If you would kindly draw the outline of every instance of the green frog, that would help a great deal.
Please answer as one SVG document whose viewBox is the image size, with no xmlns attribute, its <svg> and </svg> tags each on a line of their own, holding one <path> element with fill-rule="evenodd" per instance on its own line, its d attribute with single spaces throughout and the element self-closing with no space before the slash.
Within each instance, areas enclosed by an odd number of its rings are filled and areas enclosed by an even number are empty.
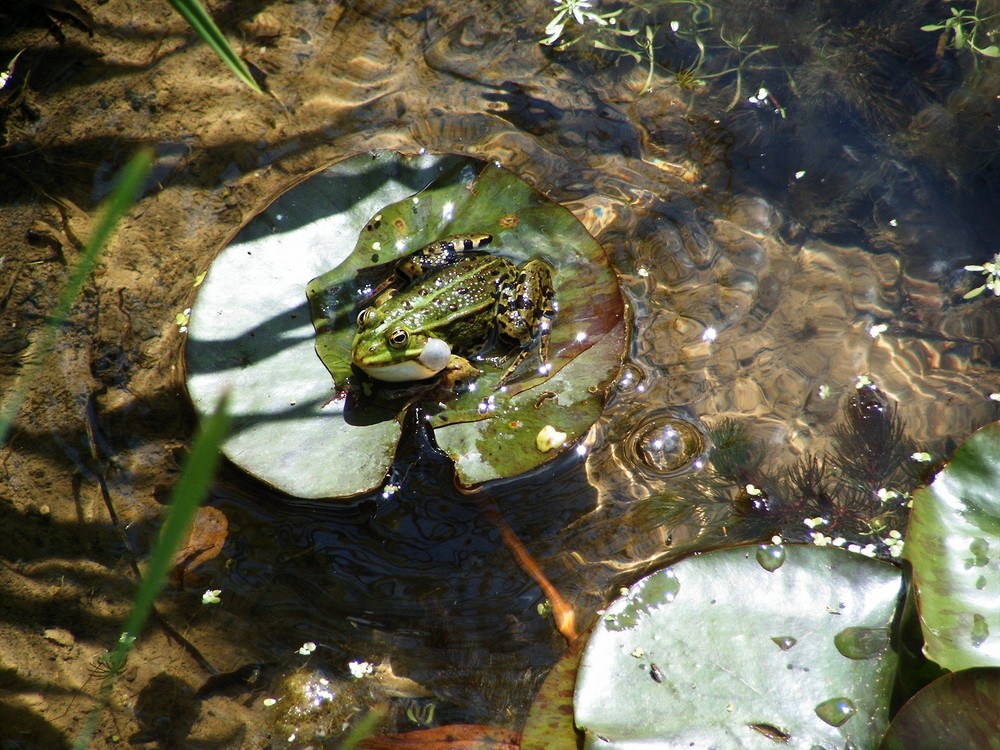
<svg viewBox="0 0 1000 750">
<path fill-rule="evenodd" d="M 517 266 L 509 259 L 482 251 L 494 238 L 487 234 L 463 234 L 440 239 L 399 260 L 389 278 L 372 293 L 373 303 L 359 312 L 352 350 L 352 362 L 373 379 L 390 382 L 422 381 L 440 375 L 448 386 L 472 381 L 480 372 L 467 358 L 477 355 L 496 339 L 518 346 L 520 350 L 495 387 L 500 389 L 537 344 L 544 368 L 548 362 L 548 339 L 556 309 L 552 280 L 555 269 L 544 260 L 536 259 Z"/>
</svg>

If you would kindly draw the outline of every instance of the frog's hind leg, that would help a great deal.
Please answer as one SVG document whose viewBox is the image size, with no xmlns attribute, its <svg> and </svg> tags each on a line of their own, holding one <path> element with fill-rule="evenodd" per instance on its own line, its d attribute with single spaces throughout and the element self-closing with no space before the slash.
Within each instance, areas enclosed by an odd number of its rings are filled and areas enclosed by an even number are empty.
<svg viewBox="0 0 1000 750">
<path fill-rule="evenodd" d="M 397 264 L 396 272 L 410 281 L 443 267 L 453 265 L 491 243 L 493 239 L 493 235 L 482 233 L 452 235 L 438 240 L 424 246 L 405 257 Z"/>
<path fill-rule="evenodd" d="M 367 295 L 374 300 L 375 306 L 381 305 L 403 288 L 416 279 L 446 266 L 453 265 L 477 252 L 486 253 L 482 249 L 493 241 L 493 235 L 482 233 L 452 235 L 432 242 L 397 260 L 393 266 L 390 275 Z"/>
<path fill-rule="evenodd" d="M 537 343 L 541 364 L 540 373 L 544 374 L 548 368 L 549 341 L 556 309 L 552 279 L 553 267 L 544 260 L 531 260 L 521 267 L 514 282 L 501 289 L 497 318 L 497 329 L 503 336 L 520 344 L 522 348 L 500 378 L 496 388 L 503 387 Z"/>
</svg>

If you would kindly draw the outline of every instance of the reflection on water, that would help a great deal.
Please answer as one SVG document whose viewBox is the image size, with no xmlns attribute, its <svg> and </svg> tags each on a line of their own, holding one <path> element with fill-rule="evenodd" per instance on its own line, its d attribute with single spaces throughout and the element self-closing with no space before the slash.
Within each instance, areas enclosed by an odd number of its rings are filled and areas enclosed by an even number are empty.
<svg viewBox="0 0 1000 750">
<path fill-rule="evenodd" d="M 265 205 L 268 190 L 334 158 L 375 148 L 426 149 L 497 160 L 572 209 L 603 243 L 620 275 L 636 322 L 630 360 L 584 460 L 569 456 L 536 475 L 491 487 L 501 511 L 586 624 L 619 587 L 683 551 L 736 540 L 816 539 L 802 518 L 826 518 L 816 532 L 891 551 L 878 541 L 901 522 L 901 496 L 931 469 L 906 463 L 911 451 L 927 451 L 936 462 L 975 427 L 997 417 L 1000 318 L 996 298 L 961 299 L 977 281 L 961 267 L 993 257 L 997 223 L 996 65 L 919 28 L 948 16 L 945 3 L 628 3 L 617 28 L 636 28 L 648 49 L 593 27 L 565 29 L 578 43 L 562 51 L 536 44 L 551 16 L 550 3 L 276 3 L 248 22 L 250 29 L 279 29 L 246 51 L 283 107 L 236 110 L 204 123 L 197 146 L 215 159 L 205 179 L 196 160 L 166 181 L 157 201 L 174 201 L 148 235 L 170 237 L 193 268 L 203 270 L 225 236 Z M 539 606 L 540 591 L 515 565 L 473 496 L 453 490 L 448 466 L 425 446 L 400 461 L 396 494 L 371 496 L 353 508 L 296 504 L 229 470 L 210 500 L 230 518 L 230 538 L 210 587 L 224 590 L 221 617 L 250 662 L 276 663 L 287 673 L 306 663 L 342 682 L 353 660 L 388 666 L 432 693 L 436 720 L 517 725 L 540 677 L 563 645 Z M 127 335 L 136 373 L 112 357 L 87 372 L 110 388 L 101 413 L 122 455 L 170 468 L 163 451 L 129 443 L 127 392 L 168 370 L 177 348 L 149 351 L 161 320 L 190 305 L 190 282 L 179 283 L 135 241 L 108 261 L 119 299 L 143 298 L 97 321 L 96 348 Z M 692 429 L 676 452 L 698 460 L 708 445 L 711 466 L 663 470 L 647 427 L 667 414 Z M 863 483 L 847 486 L 830 469 L 849 445 L 895 458 Z M 144 496 L 165 480 L 166 467 L 133 474 L 150 487 L 113 486 L 119 497 Z M 170 108 L 146 107 L 139 123 L 115 114 L 137 139 Z M 404 714 L 413 691 L 390 695 L 399 727 L 416 726 Z M 182 120 L 166 138 L 189 138 L 190 124 Z M 167 77 L 181 53 L 155 69 Z M 318 644 L 310 657 L 296 653 L 305 641 Z"/>
</svg>

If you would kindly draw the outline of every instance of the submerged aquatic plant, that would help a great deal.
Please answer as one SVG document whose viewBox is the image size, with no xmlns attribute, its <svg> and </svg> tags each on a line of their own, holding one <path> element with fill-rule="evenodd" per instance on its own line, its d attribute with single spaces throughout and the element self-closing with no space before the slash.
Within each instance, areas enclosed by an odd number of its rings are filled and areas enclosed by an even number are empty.
<svg viewBox="0 0 1000 750">
<path fill-rule="evenodd" d="M 964 270 L 972 272 L 979 272 L 986 276 L 986 280 L 985 284 L 973 289 L 964 295 L 964 299 L 971 299 L 978 296 L 988 289 L 996 296 L 1000 296 L 1000 252 L 994 254 L 993 259 L 980 265 L 965 265 Z"/>
<path fill-rule="evenodd" d="M 951 17 L 937 24 L 925 25 L 920 28 L 924 31 L 941 31 L 942 46 L 949 44 L 947 37 L 951 36 L 950 46 L 959 51 L 966 48 L 982 56 L 994 58 L 1000 57 L 1000 46 L 993 44 L 983 46 L 977 42 L 978 35 L 983 31 L 982 27 L 985 21 L 989 20 L 992 16 L 980 17 L 978 14 L 979 0 L 971 11 L 950 6 Z"/>
<path fill-rule="evenodd" d="M 602 26 L 615 25 L 617 16 L 622 13 L 622 9 L 602 14 L 590 9 L 594 6 L 593 0 L 555 0 L 555 15 L 545 28 L 546 37 L 539 42 L 552 47 L 561 38 L 567 24 L 571 19 L 575 21 L 577 25 L 583 26 L 588 22 Z M 565 45 L 572 44 L 574 40 Z"/>
</svg>

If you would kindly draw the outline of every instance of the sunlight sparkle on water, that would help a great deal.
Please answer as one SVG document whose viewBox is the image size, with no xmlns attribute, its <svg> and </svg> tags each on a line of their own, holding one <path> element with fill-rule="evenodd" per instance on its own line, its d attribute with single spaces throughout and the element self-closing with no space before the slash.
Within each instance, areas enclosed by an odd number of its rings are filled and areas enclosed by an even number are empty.
<svg viewBox="0 0 1000 750">
<path fill-rule="evenodd" d="M 449 201 L 442 206 L 442 218 L 446 221 L 452 221 L 454 214 L 454 209 L 455 207 L 453 202 Z"/>
<path fill-rule="evenodd" d="M 713 341 L 717 339 L 718 333 L 717 329 L 713 327 L 709 327 L 705 329 L 702 335 L 702 341 Z"/>
</svg>

